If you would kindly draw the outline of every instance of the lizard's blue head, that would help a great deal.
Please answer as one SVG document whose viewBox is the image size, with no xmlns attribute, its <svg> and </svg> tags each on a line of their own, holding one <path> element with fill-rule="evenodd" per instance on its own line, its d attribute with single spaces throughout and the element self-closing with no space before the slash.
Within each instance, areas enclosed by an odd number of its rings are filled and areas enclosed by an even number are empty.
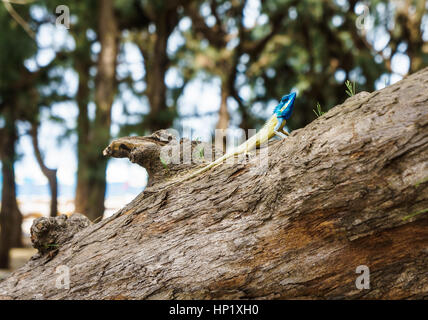
<svg viewBox="0 0 428 320">
<path fill-rule="evenodd" d="M 281 98 L 280 102 L 276 108 L 275 108 L 274 112 L 277 116 L 279 118 L 289 119 L 291 116 L 294 106 L 295 99 L 296 97 L 296 92 L 295 94 L 294 92 L 287 95 L 285 95 Z"/>
</svg>

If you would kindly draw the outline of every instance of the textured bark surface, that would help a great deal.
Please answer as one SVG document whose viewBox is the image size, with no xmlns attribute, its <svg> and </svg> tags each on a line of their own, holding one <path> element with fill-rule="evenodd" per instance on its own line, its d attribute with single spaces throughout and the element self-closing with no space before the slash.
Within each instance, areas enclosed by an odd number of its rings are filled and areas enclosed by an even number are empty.
<svg viewBox="0 0 428 320">
<path fill-rule="evenodd" d="M 163 181 L 150 187 L 114 216 L 85 228 L 59 247 L 54 258 L 45 255 L 33 260 L 0 283 L 0 298 L 88 299 L 281 298 L 317 299 L 322 298 L 428 298 L 428 213 L 428 77 L 428 67 L 420 72 L 378 92 L 358 94 L 333 109 L 304 128 L 293 132 L 288 139 L 271 142 L 269 146 L 269 169 L 259 175 L 253 173 L 254 162 L 236 165 L 224 164 L 185 183 L 169 187 Z M 355 285 L 356 269 L 360 264 L 370 267 L 370 289 L 358 290 Z M 56 268 L 62 265 L 70 267 L 70 289 L 55 288 Z"/>
<path fill-rule="evenodd" d="M 55 256 L 62 245 L 74 237 L 75 234 L 81 230 L 89 226 L 91 223 L 89 219 L 83 215 L 74 213 L 69 219 L 66 215 L 60 215 L 60 216 L 45 218 L 47 217 L 41 217 L 34 220 L 31 229 L 31 240 L 34 248 L 38 250 L 38 255 L 33 257 L 35 259 L 45 254 L 49 254 L 51 257 Z"/>
</svg>

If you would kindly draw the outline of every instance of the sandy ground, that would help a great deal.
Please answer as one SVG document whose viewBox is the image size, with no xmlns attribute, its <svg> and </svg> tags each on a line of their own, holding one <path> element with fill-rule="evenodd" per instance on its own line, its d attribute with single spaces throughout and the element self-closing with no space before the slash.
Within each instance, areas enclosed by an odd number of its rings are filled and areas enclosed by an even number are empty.
<svg viewBox="0 0 428 320">
<path fill-rule="evenodd" d="M 6 277 L 13 271 L 17 269 L 26 263 L 37 251 L 36 249 L 30 248 L 14 248 L 9 252 L 11 264 L 10 269 L 0 269 L 0 280 L 5 278 Z"/>
</svg>

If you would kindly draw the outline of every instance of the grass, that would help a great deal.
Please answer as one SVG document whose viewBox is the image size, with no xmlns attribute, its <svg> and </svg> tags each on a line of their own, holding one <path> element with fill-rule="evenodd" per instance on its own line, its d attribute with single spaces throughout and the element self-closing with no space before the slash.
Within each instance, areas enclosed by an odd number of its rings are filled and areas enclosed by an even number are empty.
<svg viewBox="0 0 428 320">
<path fill-rule="evenodd" d="M 204 149 L 202 146 L 199 151 L 199 154 L 200 158 L 204 158 Z"/>
<path fill-rule="evenodd" d="M 345 84 L 348 90 L 345 90 L 346 94 L 351 97 L 355 95 L 356 92 L 355 87 L 355 81 L 351 83 L 351 81 L 347 80 L 346 79 Z"/>
<path fill-rule="evenodd" d="M 160 161 L 164 168 L 164 169 L 168 169 L 168 166 L 165 160 L 161 157 L 159 157 Z"/>
<path fill-rule="evenodd" d="M 345 83 L 347 90 L 345 90 L 345 93 L 350 97 L 354 96 L 356 93 L 356 86 L 355 81 L 352 82 L 348 80 L 346 80 Z M 313 109 L 313 111 L 317 117 L 317 118 L 322 116 L 322 115 L 326 113 L 323 111 L 319 102 L 317 102 L 317 104 L 316 109 Z"/>
<path fill-rule="evenodd" d="M 323 112 L 321 106 L 319 102 L 317 102 L 317 104 L 316 109 L 313 109 L 314 113 L 316 114 L 317 118 L 323 115 L 326 112 Z"/>
</svg>

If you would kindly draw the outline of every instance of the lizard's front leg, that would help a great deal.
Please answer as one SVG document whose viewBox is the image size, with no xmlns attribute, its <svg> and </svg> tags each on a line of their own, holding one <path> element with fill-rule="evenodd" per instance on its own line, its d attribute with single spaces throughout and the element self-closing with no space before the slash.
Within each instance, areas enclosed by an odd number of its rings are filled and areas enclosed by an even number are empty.
<svg viewBox="0 0 428 320">
<path fill-rule="evenodd" d="M 289 136 L 289 134 L 286 130 L 282 129 L 280 131 L 287 136 Z"/>
<path fill-rule="evenodd" d="M 276 126 L 275 127 L 273 132 L 278 136 L 284 139 L 287 138 L 288 133 L 284 132 L 283 129 L 283 128 L 285 124 L 285 119 L 281 118 L 277 118 L 278 122 Z"/>
</svg>

